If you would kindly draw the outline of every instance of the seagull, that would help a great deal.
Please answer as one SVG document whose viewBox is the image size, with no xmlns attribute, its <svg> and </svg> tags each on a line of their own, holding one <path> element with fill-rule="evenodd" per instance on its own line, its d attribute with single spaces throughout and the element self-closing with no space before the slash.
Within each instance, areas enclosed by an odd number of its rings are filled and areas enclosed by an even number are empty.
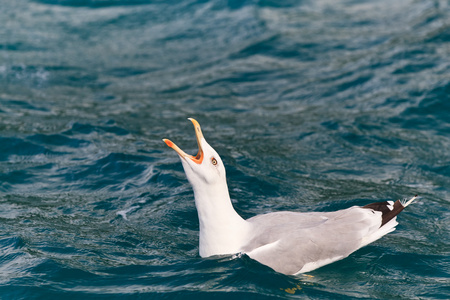
<svg viewBox="0 0 450 300">
<path fill-rule="evenodd" d="M 194 118 L 188 118 L 194 125 L 199 151 L 196 156 L 188 155 L 169 139 L 162 140 L 179 155 L 187 178 L 192 186 L 199 220 L 199 253 L 201 257 L 207 257 L 221 255 L 246 255 L 280 273 L 292 275 L 308 272 L 346 257 L 357 250 L 377 240 L 388 233 L 394 231 L 397 224 L 396 217 L 402 210 L 416 199 L 417 195 L 408 200 L 386 201 L 329 212 L 296 212 L 286 211 L 274 212 L 258 215 L 245 220 L 234 210 L 229 194 L 224 164 L 216 151 L 208 144 L 203 135 L 199 124 Z"/>
</svg>

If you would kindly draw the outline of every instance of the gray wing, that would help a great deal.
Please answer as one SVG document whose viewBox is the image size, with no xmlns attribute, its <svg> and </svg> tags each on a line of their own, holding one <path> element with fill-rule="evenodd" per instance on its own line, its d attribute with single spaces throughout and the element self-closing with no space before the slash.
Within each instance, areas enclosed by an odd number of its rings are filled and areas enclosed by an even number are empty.
<svg viewBox="0 0 450 300">
<path fill-rule="evenodd" d="M 307 272 L 329 263 L 343 258 L 363 246 L 363 239 L 372 236 L 381 226 L 381 213 L 355 206 L 344 210 L 321 213 L 316 212 L 308 213 L 283 212 L 271 213 L 254 217 L 247 220 L 252 224 L 253 230 L 249 241 L 242 251 L 252 258 L 284 274 L 293 274 Z"/>
</svg>

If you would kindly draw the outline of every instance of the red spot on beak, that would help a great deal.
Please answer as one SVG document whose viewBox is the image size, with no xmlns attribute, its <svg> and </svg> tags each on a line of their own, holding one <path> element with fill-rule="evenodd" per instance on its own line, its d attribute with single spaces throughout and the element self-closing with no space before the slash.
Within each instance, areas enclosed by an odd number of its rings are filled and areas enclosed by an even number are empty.
<svg viewBox="0 0 450 300">
<path fill-rule="evenodd" d="M 173 142 L 169 141 L 171 140 L 165 139 L 163 140 L 167 145 L 168 146 L 171 148 L 173 148 L 174 145 Z"/>
</svg>

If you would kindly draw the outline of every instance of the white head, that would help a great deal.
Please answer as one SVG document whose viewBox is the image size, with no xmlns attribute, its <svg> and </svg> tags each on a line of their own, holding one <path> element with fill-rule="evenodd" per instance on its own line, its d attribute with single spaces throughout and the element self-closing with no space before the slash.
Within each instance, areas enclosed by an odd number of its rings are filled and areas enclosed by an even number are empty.
<svg viewBox="0 0 450 300">
<path fill-rule="evenodd" d="M 226 174 L 224 166 L 220 157 L 217 153 L 206 141 L 203 136 L 199 123 L 194 118 L 188 118 L 194 125 L 199 151 L 195 157 L 187 154 L 171 141 L 167 139 L 162 140 L 170 147 L 177 152 L 181 159 L 182 164 L 188 179 L 195 191 L 198 189 L 204 189 L 208 186 L 214 186 L 218 184 L 226 184 Z"/>
<path fill-rule="evenodd" d="M 199 216 L 200 226 L 200 255 L 203 257 L 220 254 L 228 254 L 240 252 L 243 241 L 241 240 L 245 235 L 247 224 L 235 211 L 230 200 L 226 179 L 225 169 L 221 159 L 217 153 L 206 141 L 203 136 L 200 126 L 196 120 L 190 118 L 189 120 L 194 124 L 197 141 L 199 149 L 195 157 L 187 154 L 183 151 L 171 141 L 167 139 L 162 139 L 166 144 L 177 152 L 180 158 L 187 177 L 193 188 L 195 197 L 195 202 Z"/>
</svg>

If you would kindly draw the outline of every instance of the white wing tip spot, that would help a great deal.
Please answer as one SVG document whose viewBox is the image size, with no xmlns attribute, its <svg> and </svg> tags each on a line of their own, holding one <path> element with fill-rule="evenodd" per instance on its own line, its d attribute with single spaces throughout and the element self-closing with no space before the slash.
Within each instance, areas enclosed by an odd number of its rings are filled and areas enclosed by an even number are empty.
<svg viewBox="0 0 450 300">
<path fill-rule="evenodd" d="M 393 204 L 394 206 L 394 202 L 392 201 L 387 201 L 388 203 L 387 208 L 392 211 L 394 209 Z"/>
</svg>

